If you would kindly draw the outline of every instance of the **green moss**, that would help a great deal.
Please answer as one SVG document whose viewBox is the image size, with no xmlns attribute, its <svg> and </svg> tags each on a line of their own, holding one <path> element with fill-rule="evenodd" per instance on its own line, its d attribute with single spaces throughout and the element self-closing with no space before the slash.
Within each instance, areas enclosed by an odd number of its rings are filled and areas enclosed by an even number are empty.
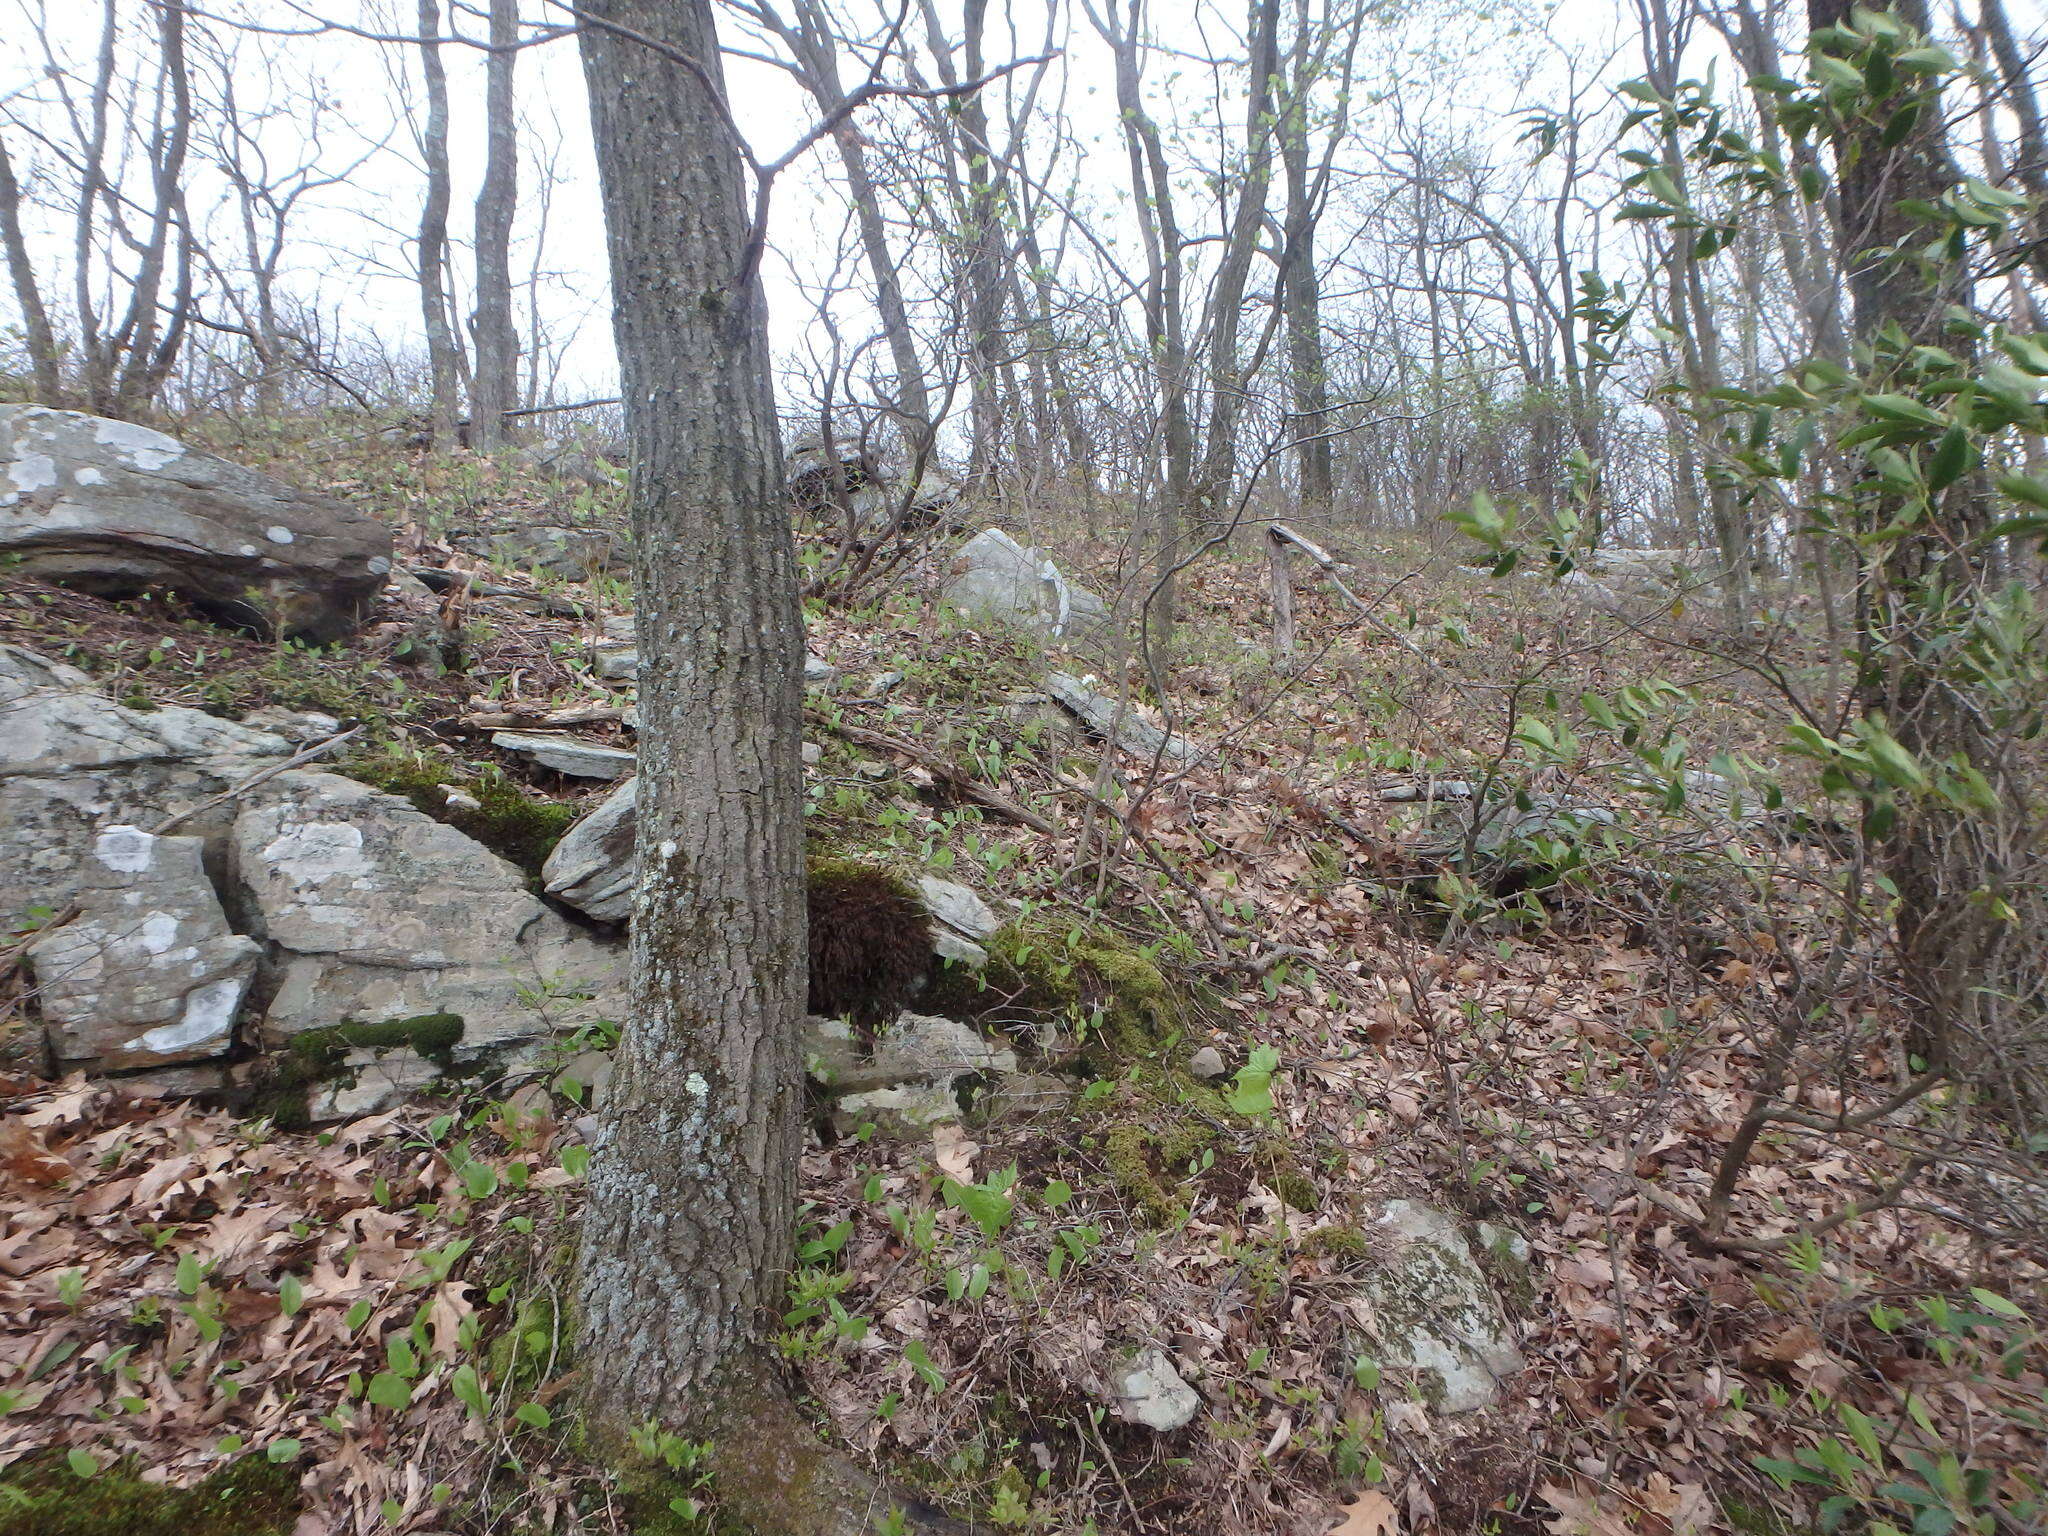
<svg viewBox="0 0 2048 1536">
<path fill-rule="evenodd" d="M 1049 1029 L 1081 1038 L 1082 1053 L 1102 1076 L 1155 1053 L 1181 1027 L 1185 1009 L 1159 968 L 1121 937 L 1101 930 L 1062 930 L 1044 920 L 1005 927 L 981 942 L 989 960 L 980 969 L 948 964 L 937 965 L 919 1004 L 921 1010 L 995 1029 Z"/>
<path fill-rule="evenodd" d="M 289 1536 L 302 1508 L 297 1467 L 252 1454 L 223 1467 L 199 1484 L 181 1490 L 143 1481 L 130 1463 L 107 1466 L 89 1478 L 80 1478 L 55 1451 L 38 1454 L 0 1472 L 0 1536 Z"/>
<path fill-rule="evenodd" d="M 516 865 L 531 878 L 538 878 L 545 859 L 579 816 L 578 807 L 531 795 L 496 768 L 486 768 L 467 780 L 454 773 L 450 765 L 417 755 L 395 753 L 355 759 L 341 765 L 340 771 L 360 782 L 407 800 L 420 812 L 455 828 Z M 479 808 L 448 804 L 447 791 L 455 787 L 480 803 Z"/>
<path fill-rule="evenodd" d="M 437 1012 L 380 1022 L 344 1021 L 337 1025 L 309 1030 L 294 1036 L 289 1045 L 270 1060 L 268 1073 L 249 1112 L 266 1116 L 282 1129 L 305 1129 L 309 1123 L 309 1095 L 316 1086 L 346 1076 L 346 1058 L 351 1051 L 365 1049 L 380 1053 L 406 1049 L 440 1067 L 445 1074 L 454 1071 L 453 1051 L 465 1032 L 465 1020 L 457 1013 Z"/>
<path fill-rule="evenodd" d="M 1301 1251 L 1304 1255 L 1329 1258 L 1341 1268 L 1362 1263 L 1371 1257 L 1374 1248 L 1367 1235 L 1355 1225 L 1338 1224 L 1317 1229 L 1305 1235 L 1301 1243 Z"/>
<path fill-rule="evenodd" d="M 703 1506 L 703 1490 L 693 1492 L 689 1483 L 661 1468 L 626 1468 L 619 1473 L 616 1486 L 620 1509 L 631 1536 L 716 1536 L 722 1529 Z"/>
<path fill-rule="evenodd" d="M 570 1336 L 553 1297 L 546 1289 L 538 1289 L 521 1298 L 506 1329 L 491 1340 L 485 1355 L 492 1384 L 513 1383 L 515 1390 L 525 1394 L 538 1387 L 551 1362 L 559 1368 L 566 1363 Z"/>
</svg>

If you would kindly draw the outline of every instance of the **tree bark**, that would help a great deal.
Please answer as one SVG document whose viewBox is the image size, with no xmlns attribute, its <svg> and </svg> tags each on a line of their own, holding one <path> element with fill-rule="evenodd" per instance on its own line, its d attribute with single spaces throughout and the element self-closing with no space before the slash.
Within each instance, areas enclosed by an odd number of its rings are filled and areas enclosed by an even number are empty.
<svg viewBox="0 0 2048 1536">
<path fill-rule="evenodd" d="M 421 213 L 417 253 L 422 313 L 428 352 L 431 383 L 430 434 L 435 445 L 444 446 L 453 439 L 459 414 L 459 349 L 451 317 L 446 281 L 448 246 L 447 223 L 451 199 L 451 177 L 449 153 L 449 100 L 445 66 L 440 49 L 440 14 L 438 0 L 418 0 L 421 65 L 427 104 L 421 144 L 428 185 Z"/>
<path fill-rule="evenodd" d="M 489 36 L 493 51 L 488 55 L 486 89 L 486 166 L 475 209 L 475 307 L 472 318 L 475 359 L 471 398 L 471 446 L 487 450 L 501 447 L 510 439 L 505 415 L 517 407 L 519 345 L 514 323 L 510 243 L 517 202 L 517 147 L 514 90 L 515 45 L 518 31 L 518 0 L 490 0 Z"/>
<path fill-rule="evenodd" d="M 648 1420 L 709 1438 L 719 1511 L 762 1536 L 863 1536 L 886 1527 L 940 1533 L 966 1530 L 911 1499 L 902 1499 L 819 1444 L 794 1407 L 768 1346 L 793 1248 L 803 1095 L 799 1035 L 808 994 L 800 742 L 802 633 L 759 276 L 745 260 L 752 214 L 729 119 L 710 0 L 586 0 L 580 35 L 606 219 L 622 389 L 631 448 L 640 645 L 639 883 L 632 926 L 632 1005 L 601 1111 L 584 1211 L 579 1284 L 584 1414 L 595 1444 L 617 1451 Z"/>
</svg>

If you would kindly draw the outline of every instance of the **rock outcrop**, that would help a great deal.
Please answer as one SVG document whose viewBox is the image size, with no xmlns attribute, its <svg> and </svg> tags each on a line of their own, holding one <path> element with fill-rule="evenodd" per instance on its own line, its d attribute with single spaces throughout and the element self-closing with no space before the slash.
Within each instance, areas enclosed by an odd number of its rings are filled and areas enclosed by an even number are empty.
<svg viewBox="0 0 2048 1536">
<path fill-rule="evenodd" d="M 283 1044 L 299 1033 L 349 1020 L 373 1022 L 434 1013 L 455 1013 L 465 1024 L 456 1060 L 470 1059 L 620 1013 L 614 950 L 573 928 L 526 890 L 519 869 L 461 833 L 422 814 L 405 801 L 333 774 L 298 771 L 278 775 L 237 818 L 229 841 L 229 875 L 253 935 L 269 944 L 274 992 L 260 1024 L 265 1044 Z"/>
<path fill-rule="evenodd" d="M 308 1085 L 327 1114 L 360 1112 L 451 1067 L 512 1058 L 553 1034 L 624 1013 L 621 947 L 575 925 L 532 895 L 519 868 L 403 801 L 331 772 L 280 769 L 295 748 L 286 737 L 174 706 L 137 711 L 100 696 L 82 673 L 11 646 L 0 650 L 0 919 L 30 932 L 31 1003 L 54 1065 L 108 1071 L 212 1063 L 217 1087 L 228 1063 L 324 1029 L 377 1027 L 429 1015 L 451 1020 L 451 1040 L 430 1060 L 411 1050 L 334 1049 L 345 1085 Z"/>
<path fill-rule="evenodd" d="M 35 406 L 0 406 L 0 553 L 18 558 L 22 572 L 111 597 L 170 590 L 227 624 L 326 643 L 353 631 L 392 570 L 392 534 L 385 525 L 332 498 L 308 493 L 139 425 Z"/>
</svg>

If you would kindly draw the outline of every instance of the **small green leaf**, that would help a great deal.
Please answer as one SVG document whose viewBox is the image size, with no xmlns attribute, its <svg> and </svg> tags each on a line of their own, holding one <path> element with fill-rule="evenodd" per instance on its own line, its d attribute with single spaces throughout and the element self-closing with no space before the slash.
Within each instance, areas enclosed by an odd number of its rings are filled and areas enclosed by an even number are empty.
<svg viewBox="0 0 2048 1536">
<path fill-rule="evenodd" d="M 398 1411 L 407 1407 L 411 1400 L 411 1388 L 405 1380 L 390 1371 L 376 1373 L 367 1386 L 366 1398 L 372 1405 Z"/>
<path fill-rule="evenodd" d="M 2023 1309 L 2005 1297 L 1980 1287 L 1972 1287 L 1971 1296 L 1988 1311 L 2000 1317 L 2012 1320 L 2024 1320 L 2027 1316 Z"/>
<path fill-rule="evenodd" d="M 1245 1064 L 1237 1072 L 1226 1099 L 1232 1110 L 1239 1114 L 1255 1118 L 1271 1113 L 1275 1105 L 1271 1092 L 1271 1079 L 1280 1062 L 1279 1050 L 1269 1044 L 1252 1048 Z"/>
<path fill-rule="evenodd" d="M 465 1363 L 452 1374 L 450 1380 L 451 1389 L 456 1398 L 467 1407 L 473 1416 L 481 1418 L 487 1414 L 487 1399 L 480 1377 L 472 1365 Z"/>
<path fill-rule="evenodd" d="M 539 1403 L 529 1401 L 518 1406 L 514 1411 L 513 1417 L 521 1423 L 535 1429 L 547 1429 L 552 1422 L 552 1417 L 548 1409 Z"/>
<path fill-rule="evenodd" d="M 304 1304 L 303 1285 L 296 1276 L 287 1273 L 280 1282 L 278 1292 L 282 1314 L 288 1318 L 295 1316 Z"/>
<path fill-rule="evenodd" d="M 72 1448 L 66 1452 L 66 1461 L 69 1468 L 80 1479 L 88 1479 L 94 1476 L 100 1469 L 99 1463 L 91 1453 L 80 1448 Z"/>
<path fill-rule="evenodd" d="M 266 1449 L 265 1456 L 271 1464 L 282 1464 L 296 1460 L 302 1452 L 301 1442 L 294 1438 L 282 1438 L 271 1443 Z"/>
</svg>

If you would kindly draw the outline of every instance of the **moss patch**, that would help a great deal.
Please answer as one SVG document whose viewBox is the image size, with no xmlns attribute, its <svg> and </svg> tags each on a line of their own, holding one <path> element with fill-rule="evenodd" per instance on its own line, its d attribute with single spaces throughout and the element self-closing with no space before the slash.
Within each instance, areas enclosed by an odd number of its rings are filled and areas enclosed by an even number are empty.
<svg viewBox="0 0 2048 1536">
<path fill-rule="evenodd" d="M 437 1012 L 392 1020 L 368 1023 L 348 1020 L 333 1026 L 308 1030 L 294 1036 L 287 1047 L 270 1059 L 268 1075 L 251 1109 L 270 1118 L 280 1129 L 301 1130 L 310 1125 L 309 1095 L 316 1086 L 346 1076 L 346 1058 L 351 1051 L 367 1049 L 380 1054 L 405 1049 L 437 1065 L 445 1074 L 454 1072 L 453 1051 L 463 1036 L 466 1022 L 457 1013 Z"/>
<path fill-rule="evenodd" d="M 1005 927 L 981 942 L 989 957 L 983 968 L 939 964 L 919 1005 L 922 1010 L 989 1028 L 1079 1038 L 1081 1056 L 1105 1077 L 1129 1062 L 1152 1056 L 1182 1024 L 1185 1011 L 1159 967 L 1119 937 L 1097 931 L 1064 933 L 1043 922 Z"/>
<path fill-rule="evenodd" d="M 932 959 L 931 921 L 918 892 L 908 881 L 882 865 L 853 859 L 820 857 L 810 860 L 808 876 L 809 956 L 809 1008 L 815 1014 L 848 1020 L 863 1031 L 872 1032 L 909 1002 Z"/>
<path fill-rule="evenodd" d="M 447 765 L 418 755 L 388 754 L 351 760 L 339 766 L 342 773 L 375 788 L 404 798 L 423 814 L 452 827 L 516 865 L 531 878 L 538 878 L 545 859 L 579 816 L 578 807 L 533 796 L 499 770 L 487 767 L 465 781 Z M 478 808 L 448 804 L 447 791 L 455 787 L 480 803 Z"/>
<path fill-rule="evenodd" d="M 183 1489 L 144 1482 L 129 1463 L 106 1467 L 89 1478 L 80 1478 L 60 1455 L 47 1451 L 0 1471 L 0 1536 L 288 1536 L 302 1510 L 298 1470 L 290 1464 L 273 1464 L 261 1456 L 247 1456 L 220 1469 L 199 1484 Z"/>
</svg>

